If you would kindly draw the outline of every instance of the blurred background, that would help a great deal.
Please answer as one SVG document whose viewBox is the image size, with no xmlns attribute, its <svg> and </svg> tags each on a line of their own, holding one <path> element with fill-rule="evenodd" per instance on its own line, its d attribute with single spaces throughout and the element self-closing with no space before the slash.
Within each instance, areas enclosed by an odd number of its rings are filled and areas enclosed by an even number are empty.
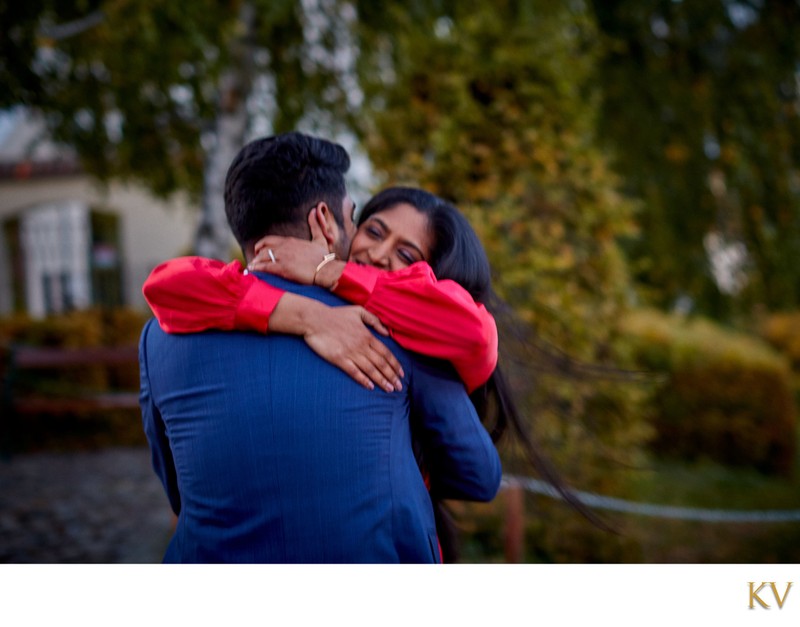
<svg viewBox="0 0 800 627">
<path fill-rule="evenodd" d="M 499 443 L 508 483 L 491 505 L 453 504 L 464 562 L 769 563 L 800 561 L 800 503 L 797 422 L 800 344 L 800 3 L 795 0 L 531 0 L 461 1 L 261 0 L 80 0 L 73 2 L 0 0 L 0 332 L 3 390 L 0 474 L 0 562 L 159 562 L 172 522 L 166 500 L 150 468 L 136 403 L 135 343 L 148 314 L 140 286 L 155 264 L 179 254 L 199 254 L 227 260 L 238 254 L 225 221 L 221 191 L 227 166 L 246 140 L 294 128 L 338 140 L 354 157 L 348 185 L 358 205 L 386 184 L 418 185 L 453 201 L 469 217 L 490 255 L 498 291 L 514 310 L 514 321 L 501 320 L 501 354 L 536 440 L 567 482 L 613 531 L 600 527 L 551 494 L 509 440 Z"/>
</svg>

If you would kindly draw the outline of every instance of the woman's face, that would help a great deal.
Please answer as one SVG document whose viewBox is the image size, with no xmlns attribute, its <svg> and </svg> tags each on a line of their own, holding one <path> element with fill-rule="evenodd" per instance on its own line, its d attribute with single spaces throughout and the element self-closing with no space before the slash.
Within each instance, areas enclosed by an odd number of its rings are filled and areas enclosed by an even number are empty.
<svg viewBox="0 0 800 627">
<path fill-rule="evenodd" d="M 374 214 L 362 223 L 352 241 L 349 260 L 364 265 L 369 265 L 390 271 L 404 268 L 416 262 L 429 260 L 432 247 L 434 242 L 427 216 L 410 204 L 402 203 Z"/>
</svg>

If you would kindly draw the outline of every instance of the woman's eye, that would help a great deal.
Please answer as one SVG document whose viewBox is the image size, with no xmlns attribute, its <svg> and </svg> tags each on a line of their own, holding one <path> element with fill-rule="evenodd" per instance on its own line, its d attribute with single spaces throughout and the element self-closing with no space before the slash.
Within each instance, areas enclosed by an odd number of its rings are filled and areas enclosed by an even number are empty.
<svg viewBox="0 0 800 627">
<path fill-rule="evenodd" d="M 370 226 L 365 229 L 367 234 L 372 237 L 377 239 L 381 237 L 381 232 L 378 228 Z"/>
<path fill-rule="evenodd" d="M 410 265 L 416 262 L 415 258 L 412 254 L 405 250 L 399 250 L 398 253 L 399 258 L 405 263 Z"/>
</svg>

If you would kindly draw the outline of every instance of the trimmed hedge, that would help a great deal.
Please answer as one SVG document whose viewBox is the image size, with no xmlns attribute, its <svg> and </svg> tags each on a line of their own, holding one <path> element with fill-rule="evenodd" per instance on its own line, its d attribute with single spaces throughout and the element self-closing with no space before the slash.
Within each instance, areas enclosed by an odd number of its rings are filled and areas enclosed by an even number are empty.
<svg viewBox="0 0 800 627">
<path fill-rule="evenodd" d="M 74 348 L 136 345 L 148 316 L 136 310 L 121 308 L 107 310 L 95 309 L 72 312 L 36 320 L 23 315 L 0 318 L 0 347 L 9 347 L 15 344 L 62 348 Z M 66 385 L 76 383 L 88 384 L 98 389 L 109 387 L 138 387 L 138 366 L 116 366 L 112 368 L 96 367 L 45 373 L 50 384 L 61 382 Z"/>
<path fill-rule="evenodd" d="M 107 346 L 135 346 L 148 316 L 141 312 L 128 309 L 77 311 L 40 320 L 20 315 L 0 319 L 0 370 L 3 374 L 3 392 L 18 395 L 30 394 L 69 397 L 78 391 L 98 392 L 128 391 L 139 387 L 138 363 L 102 366 L 93 364 L 82 367 L 7 372 L 9 349 L 15 344 L 60 348 L 77 348 Z M 6 417 L 3 447 L 15 452 L 45 449 L 68 450 L 76 448 L 92 448 L 111 445 L 143 445 L 145 441 L 140 420 L 133 416 L 131 410 L 117 409 L 54 416 L 46 415 L 26 415 L 23 420 Z M 5 376 L 13 376 L 13 388 L 6 386 Z"/>
<path fill-rule="evenodd" d="M 751 466 L 763 472 L 783 474 L 791 473 L 795 457 L 796 439 L 796 419 L 791 380 L 791 371 L 786 359 L 758 338 L 728 330 L 707 320 L 682 318 L 648 310 L 633 312 L 620 322 L 622 331 L 628 334 L 636 361 L 644 368 L 663 374 L 666 379 L 652 397 L 656 435 L 651 445 L 655 453 L 689 459 L 706 458 L 729 465 Z"/>
<path fill-rule="evenodd" d="M 759 331 L 762 337 L 779 352 L 787 356 L 795 370 L 800 372 L 800 312 L 775 313 L 766 317 L 760 326 Z"/>
<path fill-rule="evenodd" d="M 22 314 L 0 319 L 0 344 L 22 343 L 27 345 L 73 348 L 95 346 L 116 346 L 136 344 L 143 326 L 150 316 L 133 309 L 121 308 L 108 310 L 100 309 L 81 310 L 36 320 Z"/>
</svg>

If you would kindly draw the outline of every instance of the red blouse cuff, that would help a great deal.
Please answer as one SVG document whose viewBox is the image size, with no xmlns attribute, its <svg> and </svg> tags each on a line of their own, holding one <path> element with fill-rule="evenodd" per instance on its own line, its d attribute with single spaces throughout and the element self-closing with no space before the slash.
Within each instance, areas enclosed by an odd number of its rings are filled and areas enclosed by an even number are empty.
<svg viewBox="0 0 800 627">
<path fill-rule="evenodd" d="M 352 303 L 362 305 L 368 301 L 375 288 L 376 282 L 383 271 L 374 267 L 360 265 L 348 262 L 332 291 L 344 299 Z"/>
<path fill-rule="evenodd" d="M 253 276 L 249 286 L 239 301 L 235 313 L 234 328 L 241 330 L 256 330 L 262 333 L 268 331 L 269 318 L 285 292 Z"/>
</svg>

